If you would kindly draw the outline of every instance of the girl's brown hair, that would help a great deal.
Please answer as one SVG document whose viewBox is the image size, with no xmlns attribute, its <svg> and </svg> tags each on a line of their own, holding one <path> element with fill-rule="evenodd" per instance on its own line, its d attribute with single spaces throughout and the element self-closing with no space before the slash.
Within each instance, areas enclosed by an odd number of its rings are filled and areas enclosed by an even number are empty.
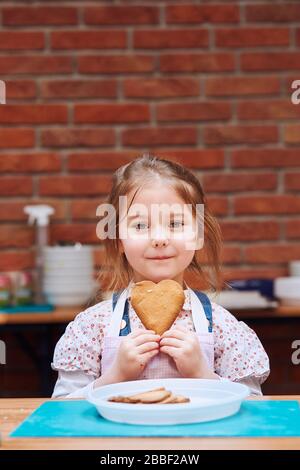
<svg viewBox="0 0 300 470">
<path fill-rule="evenodd" d="M 117 239 L 107 238 L 103 240 L 105 251 L 105 262 L 98 274 L 98 281 L 104 290 L 113 291 L 125 288 L 133 277 L 133 272 L 124 253 L 120 254 L 119 245 L 119 197 L 128 195 L 131 191 L 135 191 L 130 206 L 137 191 L 147 183 L 157 179 L 167 180 L 172 187 L 185 203 L 191 204 L 194 213 L 197 204 L 204 204 L 204 246 L 202 250 L 196 250 L 193 259 L 187 270 L 197 275 L 202 286 L 217 292 L 222 288 L 223 282 L 221 272 L 220 252 L 221 248 L 221 233 L 219 225 L 209 209 L 206 198 L 199 180 L 192 172 L 177 162 L 168 160 L 149 154 L 144 155 L 121 167 L 114 173 L 113 184 L 107 203 L 111 204 L 115 207 L 116 220 L 115 218 Z M 200 251 L 202 256 L 200 262 Z"/>
</svg>

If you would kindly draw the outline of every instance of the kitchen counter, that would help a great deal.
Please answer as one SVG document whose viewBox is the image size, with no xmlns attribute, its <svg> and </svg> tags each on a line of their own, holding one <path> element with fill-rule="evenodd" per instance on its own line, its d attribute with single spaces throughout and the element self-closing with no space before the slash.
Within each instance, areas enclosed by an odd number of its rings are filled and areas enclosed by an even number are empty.
<svg viewBox="0 0 300 470">
<path fill-rule="evenodd" d="M 93 449 L 97 450 L 106 449 L 126 449 L 124 450 L 141 449 L 147 450 L 154 449 L 195 449 L 199 450 L 204 449 L 271 449 L 300 449 L 300 438 L 283 437 L 269 438 L 205 438 L 177 437 L 167 438 L 163 437 L 139 438 L 135 437 L 131 438 L 61 438 L 11 438 L 7 436 L 32 412 L 46 400 L 35 398 L 21 398 L 19 399 L 0 399 L 0 427 L 2 435 L 2 449 L 8 450 L 33 449 L 53 450 L 72 449 Z M 268 400 L 272 399 L 281 400 L 300 400 L 300 396 L 293 396 L 278 396 L 250 397 L 251 400 Z"/>
</svg>

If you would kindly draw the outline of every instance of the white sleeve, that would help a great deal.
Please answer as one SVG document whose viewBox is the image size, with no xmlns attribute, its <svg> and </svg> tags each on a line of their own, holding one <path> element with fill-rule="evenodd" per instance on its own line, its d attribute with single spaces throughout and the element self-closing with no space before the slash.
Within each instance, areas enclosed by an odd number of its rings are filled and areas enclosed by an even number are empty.
<svg viewBox="0 0 300 470">
<path fill-rule="evenodd" d="M 58 370 L 58 378 L 56 382 L 52 396 L 52 398 L 86 398 L 90 389 L 92 388 L 95 380 L 91 376 L 86 374 L 82 371 L 72 371 Z"/>
</svg>

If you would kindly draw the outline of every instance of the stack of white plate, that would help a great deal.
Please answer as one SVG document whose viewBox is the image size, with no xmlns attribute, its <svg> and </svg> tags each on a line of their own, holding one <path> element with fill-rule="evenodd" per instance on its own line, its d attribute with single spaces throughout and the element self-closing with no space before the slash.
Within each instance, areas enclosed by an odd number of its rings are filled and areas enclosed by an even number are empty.
<svg viewBox="0 0 300 470">
<path fill-rule="evenodd" d="M 96 284 L 93 274 L 93 255 L 91 246 L 82 246 L 80 243 L 73 246 L 66 246 L 46 247 L 43 251 L 44 270 L 43 283 L 43 291 L 49 303 L 59 306 L 66 306 L 81 305 L 88 301 L 95 292 Z"/>
<path fill-rule="evenodd" d="M 280 301 L 281 305 L 286 306 L 291 306 L 300 307 L 300 260 L 294 260 L 289 263 L 289 277 L 284 277 L 276 278 L 274 282 L 274 294 Z"/>
</svg>

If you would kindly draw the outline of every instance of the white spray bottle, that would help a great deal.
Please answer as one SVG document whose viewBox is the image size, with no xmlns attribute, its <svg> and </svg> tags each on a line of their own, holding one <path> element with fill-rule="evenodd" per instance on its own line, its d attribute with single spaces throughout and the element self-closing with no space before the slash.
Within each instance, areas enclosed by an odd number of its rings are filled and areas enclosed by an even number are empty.
<svg viewBox="0 0 300 470">
<path fill-rule="evenodd" d="M 35 304 L 42 304 L 46 302 L 46 300 L 43 291 L 43 276 L 44 272 L 43 265 L 44 265 L 43 258 L 43 250 L 48 244 L 48 234 L 49 216 L 53 214 L 55 211 L 53 207 L 46 205 L 28 205 L 24 207 L 24 212 L 29 215 L 28 223 L 32 225 L 36 220 L 36 272 L 35 295 Z"/>
</svg>

